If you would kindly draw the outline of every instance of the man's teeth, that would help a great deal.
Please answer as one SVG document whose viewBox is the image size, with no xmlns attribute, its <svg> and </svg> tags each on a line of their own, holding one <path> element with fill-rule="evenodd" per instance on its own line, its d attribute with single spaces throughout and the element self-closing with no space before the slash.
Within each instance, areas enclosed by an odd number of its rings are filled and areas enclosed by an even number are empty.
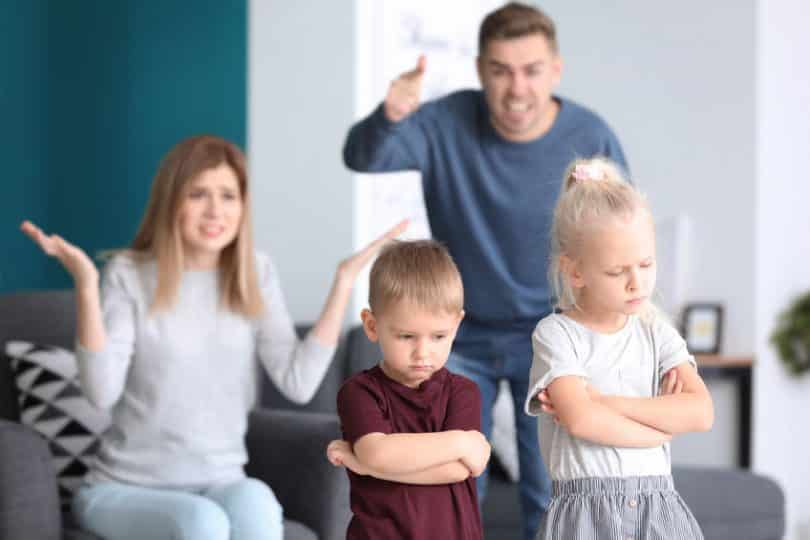
<svg viewBox="0 0 810 540">
<path fill-rule="evenodd" d="M 529 108 L 529 104 L 525 102 L 507 102 L 506 106 L 509 111 L 520 112 L 526 112 Z"/>
</svg>

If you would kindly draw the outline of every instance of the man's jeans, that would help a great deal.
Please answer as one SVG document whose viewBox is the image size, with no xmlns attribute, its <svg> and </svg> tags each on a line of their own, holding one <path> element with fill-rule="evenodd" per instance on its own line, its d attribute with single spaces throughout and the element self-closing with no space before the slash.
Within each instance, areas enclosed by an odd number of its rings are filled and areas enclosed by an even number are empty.
<svg viewBox="0 0 810 540">
<path fill-rule="evenodd" d="M 492 432 L 492 412 L 498 389 L 498 384 L 501 379 L 506 379 L 510 387 L 514 403 L 520 474 L 519 491 L 523 517 L 523 531 L 525 540 L 534 540 L 540 521 L 548 507 L 551 496 L 551 482 L 539 450 L 536 419 L 525 414 L 524 404 L 528 390 L 530 368 L 532 360 L 531 355 L 522 354 L 499 358 L 473 358 L 455 353 L 451 353 L 446 366 L 450 371 L 465 376 L 477 383 L 481 393 L 482 405 L 482 430 L 489 440 Z M 477 480 L 479 504 L 483 502 L 486 495 L 488 479 L 488 468 Z"/>
</svg>

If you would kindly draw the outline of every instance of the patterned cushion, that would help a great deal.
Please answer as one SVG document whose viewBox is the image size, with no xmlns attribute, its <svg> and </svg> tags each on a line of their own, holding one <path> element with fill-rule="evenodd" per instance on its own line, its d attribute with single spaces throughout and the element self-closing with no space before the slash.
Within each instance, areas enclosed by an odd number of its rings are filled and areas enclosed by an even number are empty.
<svg viewBox="0 0 810 540">
<path fill-rule="evenodd" d="M 22 423 L 31 427 L 48 440 L 60 488 L 60 496 L 63 506 L 68 504 L 71 493 L 80 484 L 89 464 L 97 449 L 99 435 L 105 431 L 110 423 L 109 413 L 95 408 L 83 395 L 79 386 L 77 367 L 74 354 L 64 349 L 52 346 L 39 345 L 21 341 L 11 341 L 6 344 L 5 354 L 9 357 L 19 395 L 20 418 Z"/>
</svg>

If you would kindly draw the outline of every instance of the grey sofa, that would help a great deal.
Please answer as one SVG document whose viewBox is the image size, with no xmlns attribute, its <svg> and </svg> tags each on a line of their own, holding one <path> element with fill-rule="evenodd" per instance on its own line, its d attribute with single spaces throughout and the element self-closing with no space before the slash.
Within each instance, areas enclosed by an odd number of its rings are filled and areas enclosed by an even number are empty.
<svg viewBox="0 0 810 540">
<path fill-rule="evenodd" d="M 286 525 L 285 540 L 317 537 L 323 540 L 343 539 L 350 514 L 346 473 L 328 464 L 324 457 L 326 443 L 340 433 L 336 413 L 336 396 L 342 382 L 350 375 L 375 364 L 380 358 L 379 348 L 368 341 L 360 328 L 352 328 L 344 337 L 320 388 L 311 402 L 302 406 L 288 401 L 264 378 L 259 407 L 251 416 L 247 442 L 250 460 L 246 468 L 248 474 L 265 480 L 274 490 L 285 509 Z M 0 420 L 0 540 L 57 539 L 94 539 L 67 526 L 63 528 L 57 500 L 55 479 L 47 464 L 50 457 L 47 445 L 32 431 L 18 424 L 15 393 L 6 362 L 0 362 L 0 417 L 11 421 Z M 745 471 L 724 469 L 674 468 L 673 473 L 677 487 L 697 518 L 708 540 L 779 540 L 784 534 L 784 499 L 781 489 L 771 480 Z M 20 339 L 71 347 L 74 331 L 74 307 L 72 293 L 64 291 L 0 295 L 0 346 L 8 339 Z M 507 540 L 520 538 L 519 504 L 516 485 L 508 482 L 493 459 L 489 494 L 483 505 L 485 535 L 487 539 Z"/>
<path fill-rule="evenodd" d="M 337 540 L 343 538 L 350 517 L 348 483 L 344 472 L 333 467 L 324 457 L 324 449 L 330 440 L 339 436 L 339 423 L 335 414 L 259 409 L 251 413 L 247 438 L 249 461 L 246 468 L 249 475 L 262 479 L 272 487 L 285 510 L 285 540 Z M 0 540 L 99 540 L 96 536 L 77 530 L 69 516 L 60 514 L 57 486 L 50 462 L 50 451 L 45 441 L 32 430 L 20 424 L 16 391 L 7 360 L 0 361 Z M 75 334 L 75 303 L 72 291 L 44 291 L 0 295 L 0 350 L 5 351 L 5 341 L 16 339 L 72 348 Z"/>
</svg>

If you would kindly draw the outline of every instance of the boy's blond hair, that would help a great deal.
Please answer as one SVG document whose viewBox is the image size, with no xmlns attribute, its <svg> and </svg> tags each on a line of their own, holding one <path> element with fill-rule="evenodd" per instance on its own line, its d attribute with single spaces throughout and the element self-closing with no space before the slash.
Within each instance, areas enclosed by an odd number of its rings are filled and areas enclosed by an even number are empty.
<svg viewBox="0 0 810 540">
<path fill-rule="evenodd" d="M 432 312 L 458 313 L 462 311 L 464 300 L 463 286 L 460 274 L 450 254 L 441 244 L 431 240 L 417 240 L 415 241 L 396 241 L 384 248 L 372 266 L 370 274 L 369 303 L 372 312 L 379 315 L 393 302 L 407 301 Z"/>
</svg>

